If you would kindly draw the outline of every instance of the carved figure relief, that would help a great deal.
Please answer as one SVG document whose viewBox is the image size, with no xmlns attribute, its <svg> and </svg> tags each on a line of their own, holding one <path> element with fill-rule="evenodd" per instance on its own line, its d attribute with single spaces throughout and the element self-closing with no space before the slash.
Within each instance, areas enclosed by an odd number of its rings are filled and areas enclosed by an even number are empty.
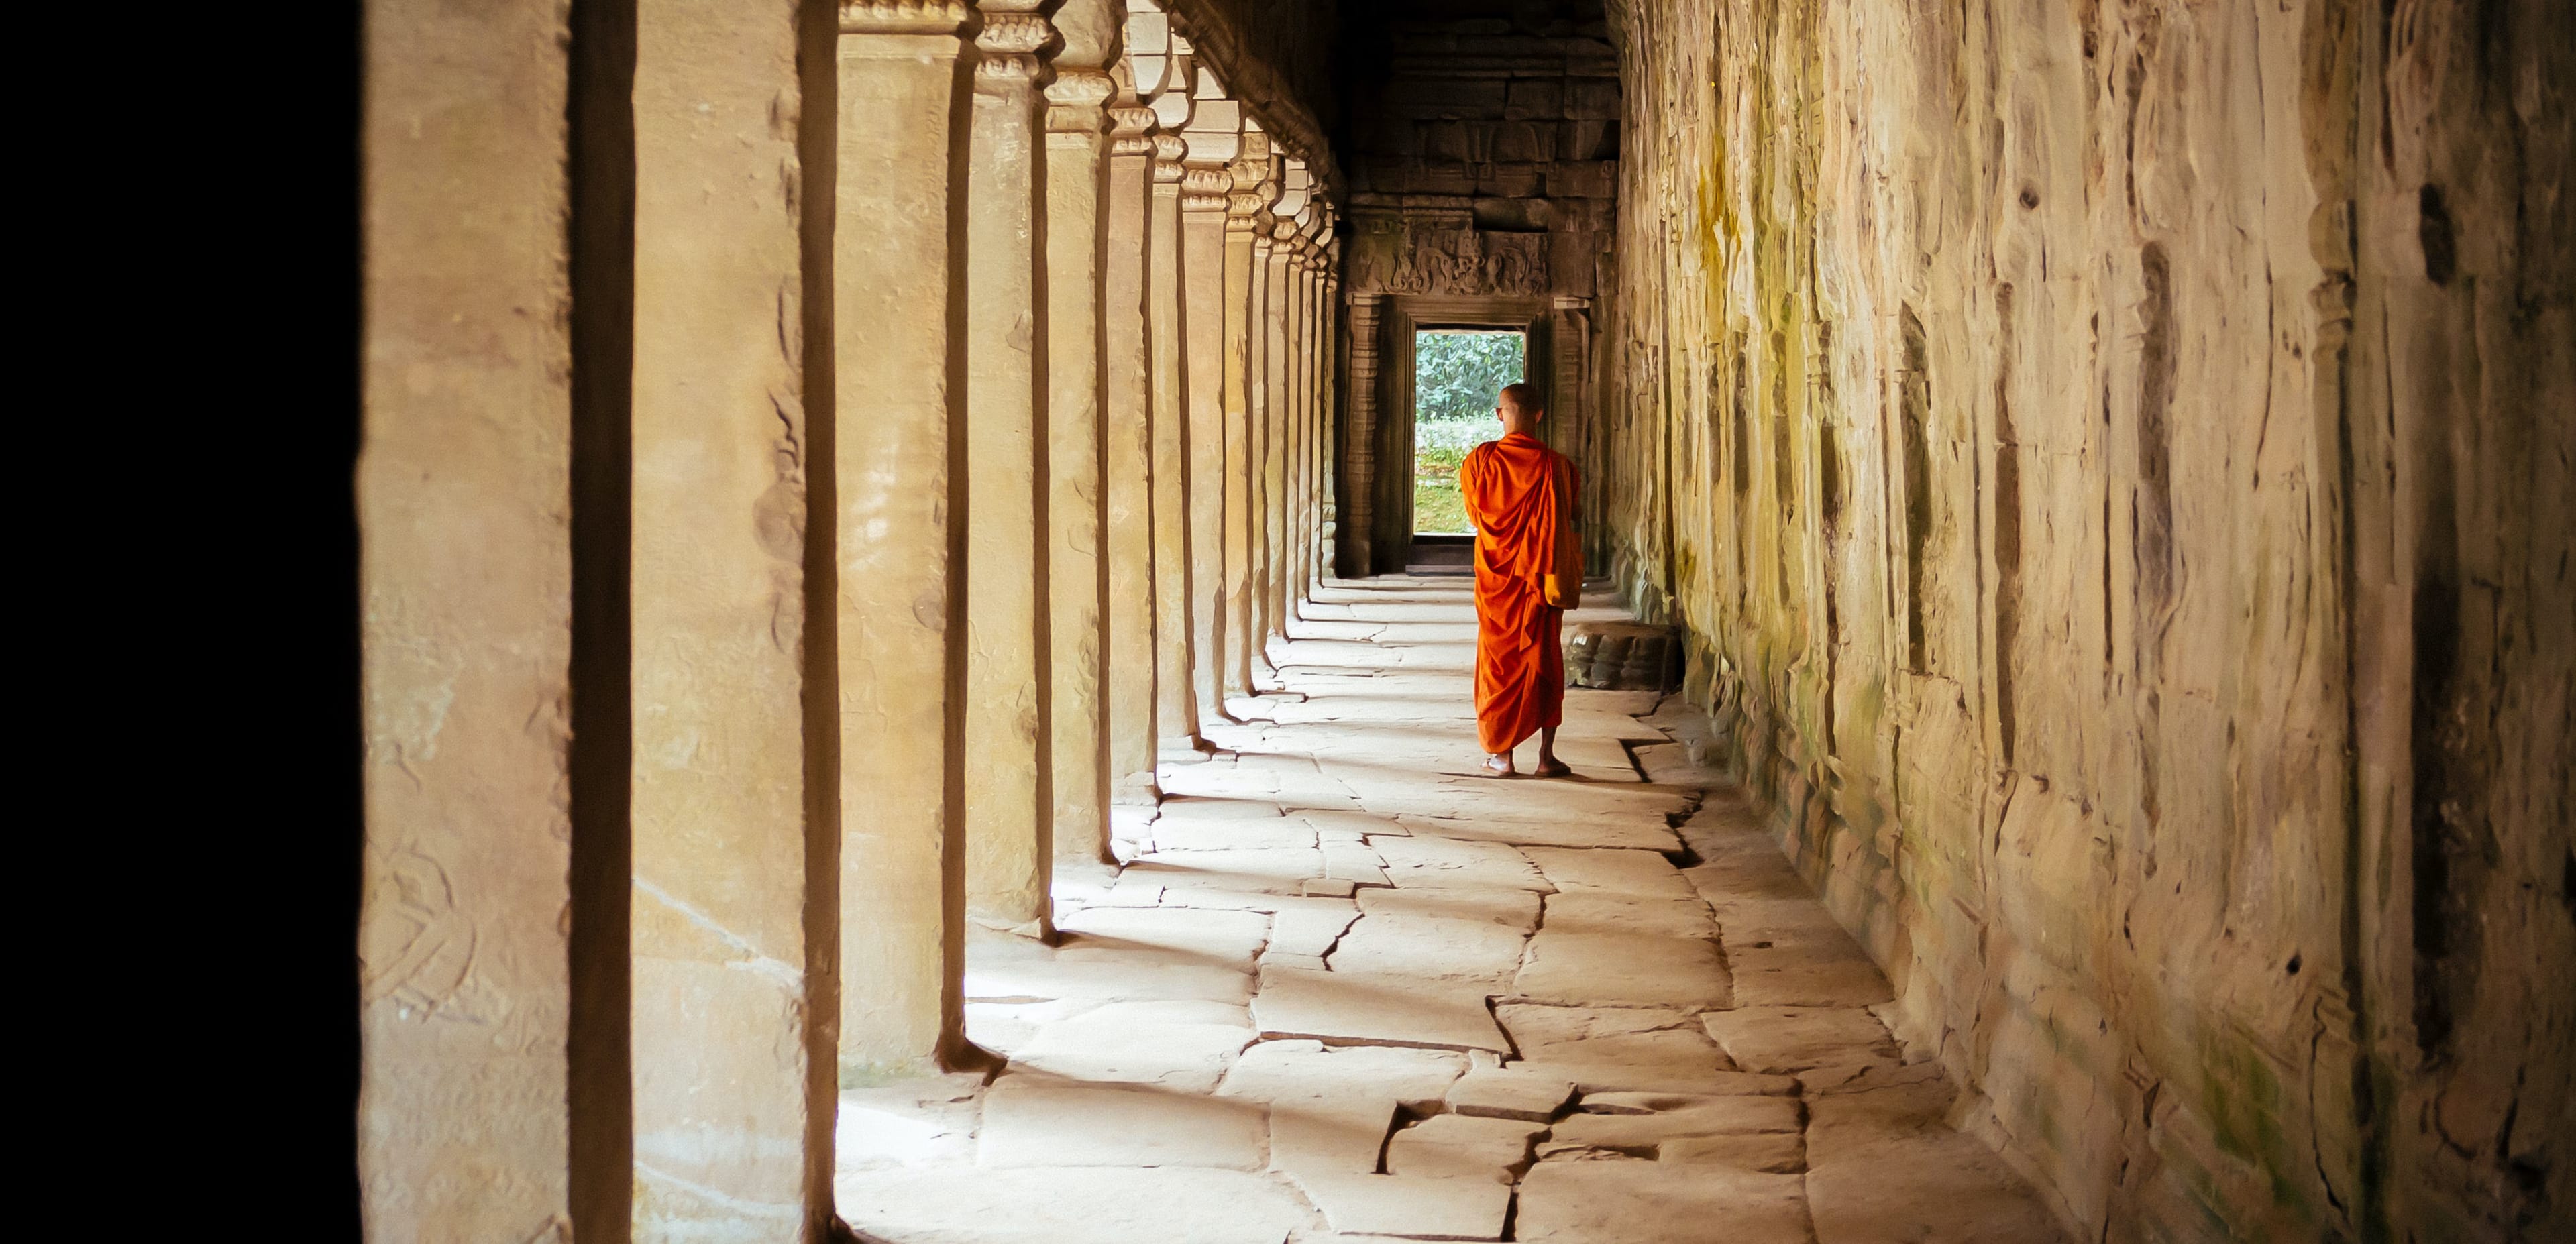
<svg viewBox="0 0 2576 1244">
<path fill-rule="evenodd" d="M 1468 228 L 1432 228 L 1413 226 L 1397 221 L 1361 233 L 1352 271 L 1357 290 L 1406 294 L 1514 296 L 1541 296 L 1551 291 L 1543 234 L 1497 233 Z"/>
</svg>

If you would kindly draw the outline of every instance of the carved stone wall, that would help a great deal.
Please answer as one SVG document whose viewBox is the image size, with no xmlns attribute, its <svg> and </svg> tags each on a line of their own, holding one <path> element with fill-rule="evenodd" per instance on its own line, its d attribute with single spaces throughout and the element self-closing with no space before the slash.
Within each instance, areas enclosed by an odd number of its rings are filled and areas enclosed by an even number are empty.
<svg viewBox="0 0 2576 1244">
<path fill-rule="evenodd" d="M 1605 406 L 1613 551 L 1629 599 L 1687 632 L 1687 685 L 1787 849 L 1898 988 L 1888 1017 L 1970 1088 L 1958 1116 L 2023 1165 L 2087 1241 L 2576 1239 L 2576 1065 L 2576 820 L 2568 690 L 2576 674 L 2576 513 L 2568 447 L 2576 444 L 2576 263 L 2564 84 L 2576 78 L 2576 10 L 2564 5 L 2306 0 L 1951 6 L 1895 0 L 1619 0 L 1628 128 Z"/>
<path fill-rule="evenodd" d="M 1353 293 L 1524 296 L 1595 294 L 1606 259 L 1619 148 L 1618 71 L 1597 0 L 1521 6 L 1518 16 L 1442 20 L 1443 7 L 1429 0 L 1400 0 L 1371 15 L 1350 15 L 1342 51 L 1348 124 L 1343 139 L 1354 229 L 1348 278 Z"/>
</svg>

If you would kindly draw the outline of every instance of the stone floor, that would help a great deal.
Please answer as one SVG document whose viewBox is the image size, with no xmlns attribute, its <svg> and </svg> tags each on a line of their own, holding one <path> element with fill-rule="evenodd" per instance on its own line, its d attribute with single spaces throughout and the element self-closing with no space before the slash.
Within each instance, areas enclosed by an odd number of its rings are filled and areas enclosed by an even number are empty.
<svg viewBox="0 0 2576 1244">
<path fill-rule="evenodd" d="M 1008 1059 L 1005 1070 L 849 1090 L 842 1095 L 837 1204 L 863 1239 L 903 1244 L 1243 1244 L 1396 1238 L 1598 1244 L 2061 1240 L 2053 1219 L 1992 1151 L 1944 1123 L 1954 1093 L 1935 1065 L 1902 1051 L 1870 1008 L 1890 997 L 1885 979 L 1812 897 L 1764 832 L 1655 720 L 1653 693 L 1570 691 L 1558 750 L 1578 774 L 1566 780 L 1480 778 L 1470 702 L 1473 620 L 1464 581 L 1396 578 L 1330 584 L 1274 656 L 1278 690 L 1233 705 L 1245 722 L 1207 730 L 1228 751 L 1204 763 L 1165 768 L 1166 803 L 1120 825 L 1120 870 L 1059 880 L 1060 945 L 986 934 L 972 942 L 966 979 L 970 1036 Z"/>
</svg>

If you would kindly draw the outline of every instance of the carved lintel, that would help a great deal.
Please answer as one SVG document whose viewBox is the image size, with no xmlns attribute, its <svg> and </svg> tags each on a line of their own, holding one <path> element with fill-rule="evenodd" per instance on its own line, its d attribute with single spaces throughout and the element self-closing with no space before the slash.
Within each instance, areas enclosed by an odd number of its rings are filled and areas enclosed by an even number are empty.
<svg viewBox="0 0 2576 1244">
<path fill-rule="evenodd" d="M 846 34 L 903 34 L 956 35 L 964 28 L 974 13 L 973 6 L 962 0 L 841 0 L 838 6 L 839 30 Z"/>
</svg>

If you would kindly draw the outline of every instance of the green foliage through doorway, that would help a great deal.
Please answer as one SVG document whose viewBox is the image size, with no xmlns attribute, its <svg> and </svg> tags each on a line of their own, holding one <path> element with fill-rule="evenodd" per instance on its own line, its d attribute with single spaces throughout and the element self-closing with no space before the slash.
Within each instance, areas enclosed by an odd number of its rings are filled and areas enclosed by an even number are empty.
<svg viewBox="0 0 2576 1244">
<path fill-rule="evenodd" d="M 1522 333 L 1512 331 L 1426 330 L 1416 333 L 1415 385 L 1415 532 L 1422 534 L 1470 534 L 1456 475 L 1467 453 L 1476 445 L 1500 438 L 1504 429 L 1493 411 L 1500 388 L 1525 378 L 1525 342 Z"/>
</svg>

